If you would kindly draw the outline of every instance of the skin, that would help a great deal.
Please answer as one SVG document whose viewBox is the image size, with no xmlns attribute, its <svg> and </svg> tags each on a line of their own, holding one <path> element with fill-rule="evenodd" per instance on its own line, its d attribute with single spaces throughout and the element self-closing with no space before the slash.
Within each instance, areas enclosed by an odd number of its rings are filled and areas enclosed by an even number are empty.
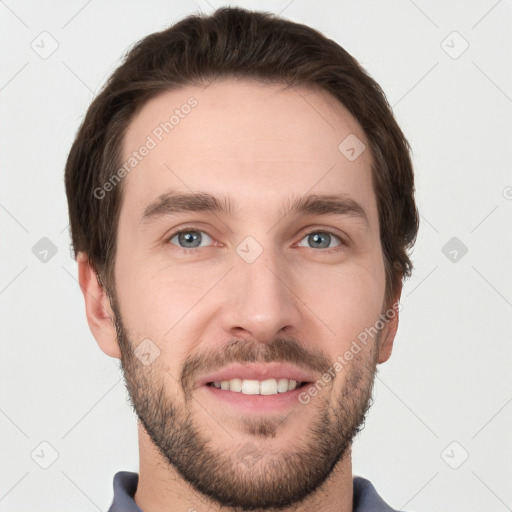
<svg viewBox="0 0 512 512">
<path fill-rule="evenodd" d="M 224 78 L 204 87 L 187 87 L 162 94 L 146 103 L 131 123 L 125 136 L 124 157 L 141 146 L 157 125 L 194 95 L 199 104 L 124 178 L 115 266 L 116 300 L 111 303 L 84 254 L 78 255 L 79 279 L 84 296 L 89 326 L 102 351 L 121 360 L 133 406 L 139 416 L 140 477 L 135 501 L 145 512 L 202 510 L 227 511 L 242 509 L 349 512 L 353 505 L 350 445 L 368 407 L 376 366 L 389 358 L 398 325 L 398 313 L 306 405 L 296 404 L 284 413 L 267 413 L 250 417 L 207 398 L 205 390 L 192 385 L 202 373 L 188 363 L 200 361 L 204 370 L 218 369 L 212 363 L 257 360 L 291 361 L 290 354 L 305 355 L 306 368 L 315 372 L 336 360 L 390 305 L 384 304 L 385 278 L 376 199 L 371 180 L 372 155 L 363 131 L 347 110 L 335 99 L 323 91 L 300 87 L 285 91 L 283 86 Z M 238 218 L 203 212 L 161 218 L 143 228 L 140 221 L 146 206 L 169 189 L 232 195 L 242 212 Z M 368 215 L 369 229 L 358 219 L 350 216 L 285 216 L 277 214 L 289 197 L 309 194 L 346 194 L 359 203 Z M 193 252 L 181 246 L 174 232 L 190 225 L 203 236 L 201 248 Z M 354 161 L 347 160 L 337 147 L 351 133 L 366 144 L 366 150 Z M 264 249 L 250 265 L 236 253 L 236 247 L 249 235 Z M 161 352 L 151 365 L 143 365 L 131 351 L 148 338 Z M 329 249 L 312 246 L 308 233 L 334 232 Z M 256 450 L 260 458 L 250 467 L 236 456 L 248 444 Z M 180 453 L 193 458 L 179 462 L 175 457 Z M 239 341 L 232 352 L 227 351 L 228 342 Z M 300 497 L 297 489 L 310 486 Z M 194 441 L 187 451 L 185 441 Z"/>
</svg>

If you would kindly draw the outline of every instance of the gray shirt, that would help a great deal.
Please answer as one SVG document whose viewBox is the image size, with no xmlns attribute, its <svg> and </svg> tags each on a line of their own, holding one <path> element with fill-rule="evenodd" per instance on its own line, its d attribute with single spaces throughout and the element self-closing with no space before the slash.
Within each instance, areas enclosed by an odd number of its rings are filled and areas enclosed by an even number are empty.
<svg viewBox="0 0 512 512">
<path fill-rule="evenodd" d="M 115 474 L 113 483 L 114 493 L 113 503 L 107 512 L 144 512 L 137 505 L 133 499 L 138 485 L 138 473 L 125 471 L 121 471 Z M 398 512 L 383 501 L 370 481 L 356 475 L 353 479 L 353 512 Z"/>
</svg>

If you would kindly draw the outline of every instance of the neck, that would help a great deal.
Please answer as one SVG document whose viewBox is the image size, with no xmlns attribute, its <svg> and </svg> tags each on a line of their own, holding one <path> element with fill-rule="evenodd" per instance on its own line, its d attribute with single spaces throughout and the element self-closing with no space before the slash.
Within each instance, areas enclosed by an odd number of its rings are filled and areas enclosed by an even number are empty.
<svg viewBox="0 0 512 512">
<path fill-rule="evenodd" d="M 186 512 L 207 510 L 211 512 L 233 512 L 234 508 L 221 506 L 207 497 L 193 489 L 161 455 L 139 422 L 139 478 L 137 490 L 134 498 L 137 505 L 145 512 Z M 302 503 L 281 510 L 281 512 L 308 512 L 312 510 L 320 510 L 324 512 L 352 512 L 353 500 L 353 483 L 351 457 L 350 448 L 338 463 L 329 477 L 320 488 L 304 499 Z"/>
</svg>

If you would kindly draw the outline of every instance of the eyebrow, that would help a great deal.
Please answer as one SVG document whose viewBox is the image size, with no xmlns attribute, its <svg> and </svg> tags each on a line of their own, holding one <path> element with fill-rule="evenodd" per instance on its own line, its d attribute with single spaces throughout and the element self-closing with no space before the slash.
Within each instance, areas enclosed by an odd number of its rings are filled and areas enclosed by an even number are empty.
<svg viewBox="0 0 512 512">
<path fill-rule="evenodd" d="M 141 225 L 146 226 L 160 218 L 190 212 L 207 212 L 223 214 L 233 217 L 239 217 L 240 212 L 231 196 L 223 196 L 219 197 L 205 192 L 197 192 L 185 193 L 174 191 L 170 191 L 161 195 L 145 208 L 141 221 Z M 298 216 L 303 215 L 317 216 L 330 215 L 349 216 L 363 221 L 366 229 L 370 229 L 369 219 L 363 207 L 353 199 L 343 194 L 311 194 L 303 197 L 290 197 L 278 213 L 280 218 L 290 214 Z"/>
</svg>

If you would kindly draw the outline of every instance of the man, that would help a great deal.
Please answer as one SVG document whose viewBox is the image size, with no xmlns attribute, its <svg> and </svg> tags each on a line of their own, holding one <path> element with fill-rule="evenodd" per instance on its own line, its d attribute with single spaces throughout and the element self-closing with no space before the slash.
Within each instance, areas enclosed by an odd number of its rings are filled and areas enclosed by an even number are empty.
<svg viewBox="0 0 512 512">
<path fill-rule="evenodd" d="M 391 511 L 368 480 L 352 476 L 351 443 L 363 424 L 368 409 L 377 365 L 389 359 L 398 325 L 398 306 L 402 283 L 413 267 L 406 252 L 414 243 L 419 224 L 408 144 L 396 122 L 380 88 L 340 46 L 308 27 L 267 14 L 223 7 L 210 16 L 190 16 L 165 31 L 148 36 L 134 47 L 90 107 L 71 150 L 65 170 L 72 239 L 89 326 L 102 351 L 120 359 L 131 402 L 139 420 L 140 473 L 119 472 L 115 477 L 111 512 L 278 510 L 337 512 Z"/>
</svg>

